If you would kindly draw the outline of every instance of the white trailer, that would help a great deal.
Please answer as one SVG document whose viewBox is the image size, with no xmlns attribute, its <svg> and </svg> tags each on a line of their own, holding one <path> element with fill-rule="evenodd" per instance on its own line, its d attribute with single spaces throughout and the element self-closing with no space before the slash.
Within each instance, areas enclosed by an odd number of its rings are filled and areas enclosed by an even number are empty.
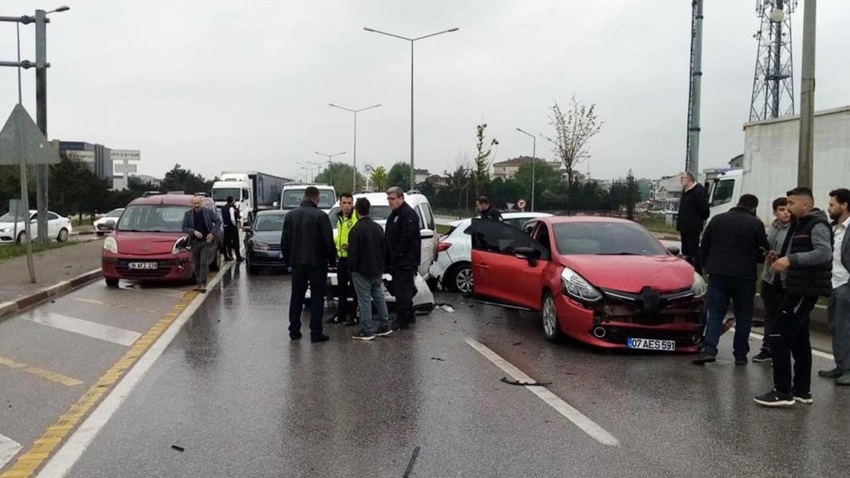
<svg viewBox="0 0 850 478">
<path fill-rule="evenodd" d="M 743 168 L 732 170 L 706 170 L 706 185 L 708 190 L 712 216 L 732 209 L 742 194 L 750 193 L 759 197 L 758 217 L 768 224 L 773 220 L 771 204 L 775 198 L 785 196 L 786 191 L 797 186 L 798 141 L 799 137 L 799 115 L 744 124 L 745 142 Z M 813 192 L 816 206 L 825 210 L 827 205 L 829 191 L 838 188 L 850 188 L 850 106 L 815 113 L 814 136 Z"/>
</svg>

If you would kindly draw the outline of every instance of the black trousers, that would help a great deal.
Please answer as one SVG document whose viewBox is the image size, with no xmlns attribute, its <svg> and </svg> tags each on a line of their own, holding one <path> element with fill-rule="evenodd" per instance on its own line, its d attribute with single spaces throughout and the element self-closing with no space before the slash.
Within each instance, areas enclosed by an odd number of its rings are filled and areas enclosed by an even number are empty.
<svg viewBox="0 0 850 478">
<path fill-rule="evenodd" d="M 415 268 L 396 268 L 391 271 L 393 286 L 393 290 L 396 301 L 397 319 L 399 325 L 408 325 L 415 322 L 415 318 L 413 306 L 413 298 L 416 294 L 415 275 L 417 272 Z"/>
<path fill-rule="evenodd" d="M 224 226 L 223 229 L 224 242 L 223 246 L 225 255 L 228 258 L 233 258 L 233 251 L 235 251 L 235 256 L 237 259 L 241 259 L 239 240 L 239 229 L 235 226 Z"/>
<path fill-rule="evenodd" d="M 300 336 L 301 322 L 301 315 L 304 307 L 305 297 L 308 286 L 311 292 L 310 307 L 310 329 L 312 338 L 320 337 L 323 333 L 323 318 L 327 276 L 327 267 L 315 267 L 295 265 L 292 267 L 290 308 L 289 309 L 289 318 L 290 322 L 289 331 L 291 337 Z"/>
<path fill-rule="evenodd" d="M 780 285 L 769 283 L 765 281 L 761 281 L 761 296 L 764 312 L 764 337 L 761 349 L 770 352 L 771 349 L 769 337 L 774 333 L 776 326 L 775 326 L 778 316 L 783 294 L 783 290 L 777 276 L 776 282 Z"/>
<path fill-rule="evenodd" d="M 695 268 L 696 272 L 702 274 L 702 266 L 700 258 L 700 247 L 699 243 L 700 237 L 700 232 L 680 232 L 681 244 L 681 253 L 685 260 L 691 264 Z"/>
<path fill-rule="evenodd" d="M 803 394 L 810 392 L 811 386 L 812 353 L 809 333 L 810 313 L 813 309 L 817 301 L 817 297 L 802 297 L 798 295 L 786 294 L 782 299 L 772 332 L 769 339 L 773 363 L 774 387 L 777 393 L 786 396 L 796 393 Z M 792 374 L 792 356 L 794 361 Z"/>
<path fill-rule="evenodd" d="M 338 317 L 341 319 L 346 319 L 355 317 L 353 311 L 357 310 L 356 294 L 354 293 L 353 284 L 348 258 L 339 258 L 337 266 L 337 270 L 338 286 L 337 290 L 338 300 Z M 353 297 L 354 301 L 353 308 L 348 299 Z"/>
</svg>

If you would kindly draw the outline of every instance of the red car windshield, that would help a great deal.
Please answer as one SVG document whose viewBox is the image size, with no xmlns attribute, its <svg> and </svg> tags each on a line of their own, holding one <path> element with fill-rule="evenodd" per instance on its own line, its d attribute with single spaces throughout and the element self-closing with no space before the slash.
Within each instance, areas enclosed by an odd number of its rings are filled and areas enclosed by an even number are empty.
<svg viewBox="0 0 850 478">
<path fill-rule="evenodd" d="M 668 255 L 666 248 L 645 229 L 640 225 L 627 223 L 585 222 L 554 223 L 554 235 L 557 251 L 562 255 Z"/>
<path fill-rule="evenodd" d="M 121 231 L 144 232 L 173 232 L 177 233 L 182 232 L 182 225 L 184 214 L 189 208 L 185 206 L 151 205 L 131 205 L 124 212 L 116 226 L 116 230 Z"/>
</svg>

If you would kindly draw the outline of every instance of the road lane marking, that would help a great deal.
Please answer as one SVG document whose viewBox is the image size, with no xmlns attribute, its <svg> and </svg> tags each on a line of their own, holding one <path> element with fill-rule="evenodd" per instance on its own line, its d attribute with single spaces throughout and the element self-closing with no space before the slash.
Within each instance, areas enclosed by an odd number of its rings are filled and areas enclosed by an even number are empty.
<svg viewBox="0 0 850 478">
<path fill-rule="evenodd" d="M 19 452 L 22 447 L 19 443 L 0 433 L 0 470 Z"/>
<path fill-rule="evenodd" d="M 117 344 L 125 346 L 130 346 L 141 337 L 140 333 L 97 323 L 60 314 L 41 310 L 35 310 L 21 317 L 29 321 L 58 329 Z"/>
<path fill-rule="evenodd" d="M 7 472 L 0 474 L 0 478 L 30 478 L 46 460 L 45 468 L 38 473 L 39 478 L 64 477 L 76 463 L 100 431 L 128 397 L 136 386 L 181 330 L 185 324 L 210 294 L 201 294 L 189 290 L 170 311 L 135 343 L 125 355 L 91 387 L 87 393 L 75 404 L 26 451 Z M 232 263 L 228 262 L 210 280 L 207 287 L 211 290 L 222 279 Z M 93 412 L 75 429 L 84 416 L 94 408 Z M 49 456 L 61 445 L 63 445 L 53 457 Z M 115 384 L 110 394 L 105 393 Z M 62 444 L 67 437 L 67 443 Z"/>
<path fill-rule="evenodd" d="M 80 298 L 74 298 L 73 300 L 86 303 L 100 305 L 104 305 L 104 302 L 102 301 L 90 299 Z"/>
<path fill-rule="evenodd" d="M 83 382 L 79 380 L 57 373 L 23 363 L 18 362 L 11 359 L 0 356 L 0 366 L 4 366 L 13 369 L 18 369 L 26 373 L 36 376 L 71 387 L 83 384 Z"/>
<path fill-rule="evenodd" d="M 546 388 L 541 386 L 524 386 L 527 390 L 533 393 L 598 442 L 605 445 L 616 447 L 620 445 L 619 440 L 590 419 Z M 474 339 L 466 338 L 466 342 L 494 364 L 510 375 L 516 380 L 524 382 L 536 382 L 530 377 L 487 347 Z"/>
</svg>

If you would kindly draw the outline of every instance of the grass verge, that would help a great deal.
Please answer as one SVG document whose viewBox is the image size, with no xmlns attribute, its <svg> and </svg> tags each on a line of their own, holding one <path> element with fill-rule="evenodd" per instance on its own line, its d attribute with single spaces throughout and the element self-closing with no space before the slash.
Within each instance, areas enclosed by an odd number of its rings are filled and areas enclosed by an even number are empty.
<svg viewBox="0 0 850 478">
<path fill-rule="evenodd" d="M 437 224 L 439 225 L 436 225 L 436 232 L 441 235 L 447 234 L 450 229 L 450 226 Z"/>
<path fill-rule="evenodd" d="M 17 257 L 26 255 L 26 245 L 21 245 L 16 244 L 12 245 L 0 246 L 0 261 L 8 260 Z M 52 242 L 46 245 L 36 244 L 31 245 L 34 253 L 80 244 L 80 242 L 72 241 L 68 241 L 64 242 Z"/>
</svg>

